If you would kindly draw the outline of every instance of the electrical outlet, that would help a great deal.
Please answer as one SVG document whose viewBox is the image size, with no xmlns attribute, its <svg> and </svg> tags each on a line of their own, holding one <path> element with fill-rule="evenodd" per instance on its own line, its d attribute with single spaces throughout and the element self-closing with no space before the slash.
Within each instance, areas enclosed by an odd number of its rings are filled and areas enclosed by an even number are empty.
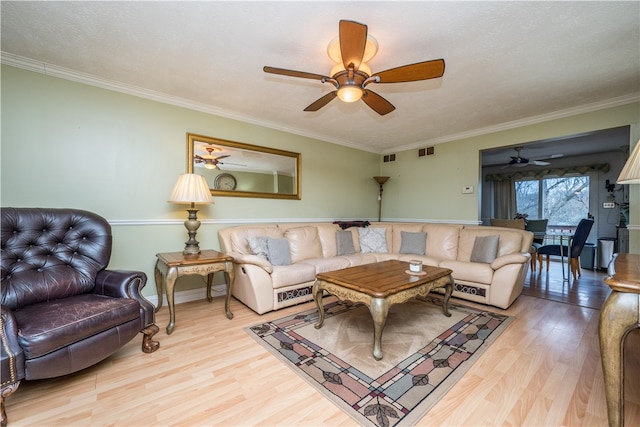
<svg viewBox="0 0 640 427">
<path fill-rule="evenodd" d="M 466 186 L 462 188 L 462 193 L 465 194 L 472 194 L 474 190 L 474 187 L 472 186 Z"/>
<path fill-rule="evenodd" d="M 615 203 L 613 202 L 603 202 L 603 208 L 606 209 L 611 209 L 615 208 Z"/>
</svg>

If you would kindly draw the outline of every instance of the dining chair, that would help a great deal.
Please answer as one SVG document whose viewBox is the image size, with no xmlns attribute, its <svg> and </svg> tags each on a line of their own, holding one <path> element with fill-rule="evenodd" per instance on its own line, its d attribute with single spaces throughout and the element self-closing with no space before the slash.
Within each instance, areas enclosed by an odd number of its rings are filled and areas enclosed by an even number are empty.
<svg viewBox="0 0 640 427">
<path fill-rule="evenodd" d="M 548 219 L 540 219 L 538 220 L 527 220 L 525 226 L 525 230 L 534 233 L 534 237 L 532 245 L 530 250 L 531 258 L 531 272 L 535 271 L 536 267 L 537 253 L 538 249 L 542 246 L 548 223 Z"/>
<path fill-rule="evenodd" d="M 544 245 L 537 249 L 538 260 L 540 272 L 542 268 L 542 256 L 546 254 L 546 271 L 549 271 L 549 259 L 550 255 L 561 256 L 568 256 L 570 268 L 575 281 L 576 275 L 581 277 L 581 272 L 579 262 L 579 257 L 585 244 L 594 222 L 593 219 L 582 219 L 577 226 L 574 234 L 570 237 L 570 241 L 569 245 Z"/>
</svg>

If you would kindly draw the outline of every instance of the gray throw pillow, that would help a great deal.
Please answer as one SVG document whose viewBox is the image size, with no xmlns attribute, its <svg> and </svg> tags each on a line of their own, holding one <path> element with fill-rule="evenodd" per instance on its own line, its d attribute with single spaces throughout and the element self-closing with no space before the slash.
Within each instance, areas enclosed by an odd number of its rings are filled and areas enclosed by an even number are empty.
<svg viewBox="0 0 640 427">
<path fill-rule="evenodd" d="M 355 253 L 355 248 L 353 243 L 353 239 L 351 231 L 336 231 L 337 255 L 347 255 Z"/>
<path fill-rule="evenodd" d="M 267 241 L 267 237 L 258 236 L 256 237 L 249 237 L 247 240 L 252 254 L 259 256 L 265 259 L 268 259 Z"/>
<path fill-rule="evenodd" d="M 475 238 L 474 245 L 471 255 L 470 262 L 489 263 L 489 264 L 497 257 L 499 239 L 499 235 L 491 235 L 489 236 L 479 236 Z"/>
<path fill-rule="evenodd" d="M 268 259 L 272 265 L 277 266 L 291 265 L 291 256 L 290 254 L 288 240 L 284 238 L 267 238 L 267 247 Z"/>
<path fill-rule="evenodd" d="M 400 254 L 412 254 L 425 255 L 426 248 L 426 244 L 427 232 L 411 232 L 401 231 L 401 241 Z"/>
</svg>

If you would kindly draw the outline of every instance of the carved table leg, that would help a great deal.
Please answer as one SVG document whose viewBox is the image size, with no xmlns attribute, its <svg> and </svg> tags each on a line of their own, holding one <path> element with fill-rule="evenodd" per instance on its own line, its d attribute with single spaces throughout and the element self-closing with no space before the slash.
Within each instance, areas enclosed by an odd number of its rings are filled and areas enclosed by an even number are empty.
<svg viewBox="0 0 640 427">
<path fill-rule="evenodd" d="M 624 419 L 624 400 L 623 396 L 624 378 L 623 372 L 624 368 L 623 351 L 625 338 L 632 329 L 640 327 L 640 294 L 619 292 L 613 291 L 602 306 L 599 322 L 599 332 L 600 348 L 604 378 L 609 423 L 610 427 L 618 427 L 623 425 Z"/>
<path fill-rule="evenodd" d="M 212 290 L 213 279 L 214 279 L 215 272 L 207 274 L 207 283 L 206 294 L 208 302 L 212 302 L 213 298 L 211 294 Z"/>
<path fill-rule="evenodd" d="M 159 262 L 161 261 L 157 260 L 155 265 L 154 274 L 155 283 L 157 292 L 158 302 L 157 307 L 156 305 L 155 312 L 157 313 L 163 304 L 163 285 L 164 277 L 159 268 Z"/>
<path fill-rule="evenodd" d="M 161 343 L 152 340 L 152 337 L 159 331 L 159 327 L 153 324 L 146 328 L 141 331 L 143 333 L 142 350 L 145 353 L 152 353 L 158 349 Z"/>
<path fill-rule="evenodd" d="M 169 324 L 167 326 L 166 331 L 168 335 L 172 333 L 175 325 L 175 313 L 174 298 L 175 284 L 177 279 L 178 273 L 177 269 L 174 267 L 170 267 L 166 275 L 165 281 L 166 293 L 169 308 L 170 320 Z"/>
<path fill-rule="evenodd" d="M 449 275 L 450 280 L 445 286 L 445 293 L 443 303 L 443 307 L 442 305 L 444 315 L 451 318 L 451 314 L 448 310 L 449 299 L 450 299 L 453 289 L 453 279 Z"/>
<path fill-rule="evenodd" d="M 312 291 L 313 297 L 315 301 L 318 311 L 318 322 L 313 326 L 317 329 L 321 328 L 323 324 L 324 320 L 324 308 L 322 298 L 323 290 L 321 289 L 320 282 L 316 280 L 313 286 Z"/>
<path fill-rule="evenodd" d="M 387 319 L 389 308 L 388 301 L 384 298 L 372 298 L 370 304 L 369 308 L 374 324 L 374 332 L 373 355 L 376 360 L 381 360 L 383 357 L 381 342 L 382 333 Z"/>
<path fill-rule="evenodd" d="M 233 314 L 230 307 L 231 299 L 233 291 L 233 286 L 235 278 L 235 274 L 233 264 L 232 262 L 225 262 L 225 279 L 227 283 L 226 297 L 225 304 L 225 309 L 226 315 L 228 319 L 233 319 Z"/>
</svg>

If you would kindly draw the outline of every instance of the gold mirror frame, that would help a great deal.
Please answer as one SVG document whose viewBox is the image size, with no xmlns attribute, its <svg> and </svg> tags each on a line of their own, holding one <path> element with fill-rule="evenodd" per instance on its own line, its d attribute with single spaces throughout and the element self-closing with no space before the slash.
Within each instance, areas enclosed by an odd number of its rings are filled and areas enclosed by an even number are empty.
<svg viewBox="0 0 640 427">
<path fill-rule="evenodd" d="M 194 173 L 204 176 L 208 183 L 212 196 L 248 197 L 301 200 L 301 154 L 293 152 L 188 133 L 187 134 L 187 173 Z M 236 182 L 236 189 L 215 189 L 216 177 L 221 174 L 231 174 Z"/>
</svg>

